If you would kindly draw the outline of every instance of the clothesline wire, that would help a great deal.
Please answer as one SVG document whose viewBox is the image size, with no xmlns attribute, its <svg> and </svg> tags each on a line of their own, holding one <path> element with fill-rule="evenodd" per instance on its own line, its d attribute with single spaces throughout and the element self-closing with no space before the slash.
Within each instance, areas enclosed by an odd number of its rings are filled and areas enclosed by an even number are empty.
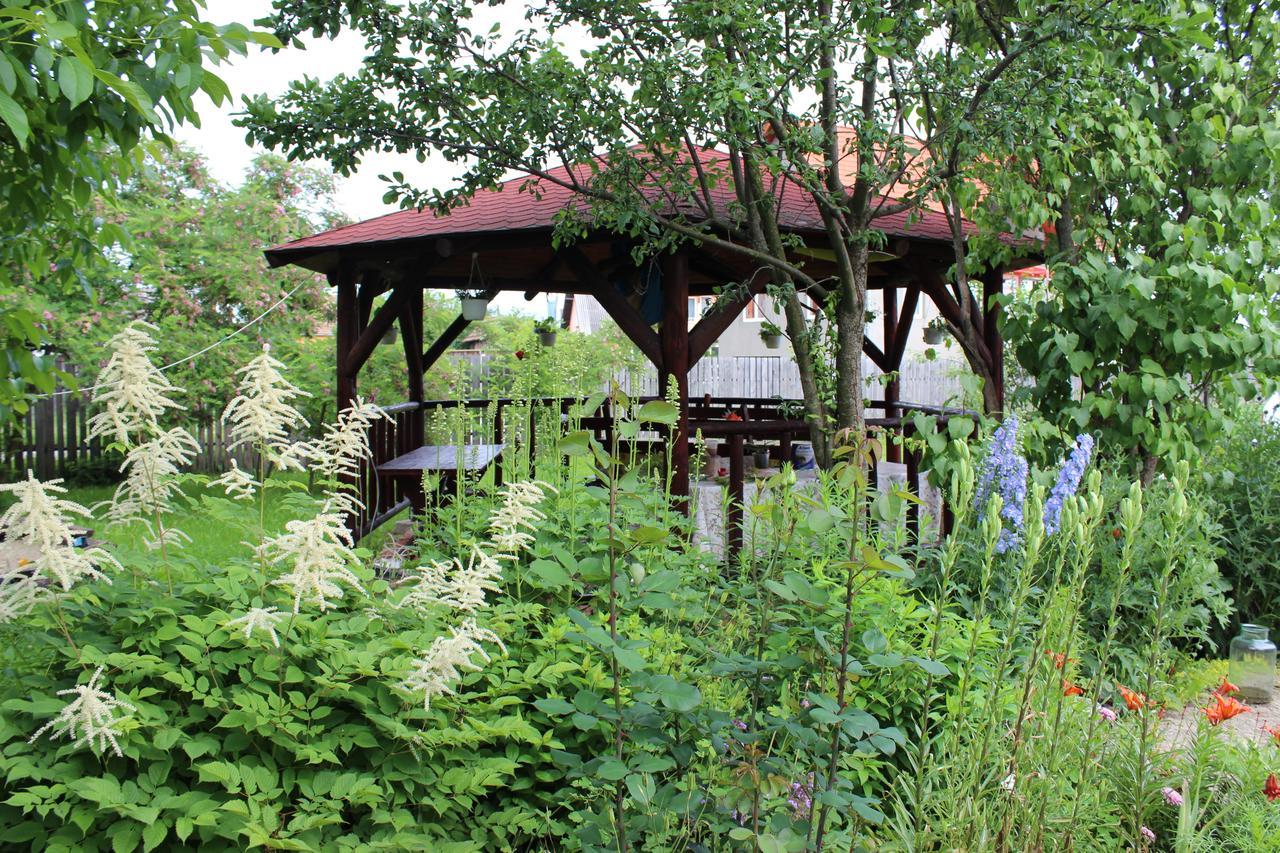
<svg viewBox="0 0 1280 853">
<path fill-rule="evenodd" d="M 239 328 L 211 344 L 182 358 L 158 368 L 161 373 L 189 362 L 213 350 L 241 334 L 258 323 L 286 302 L 308 282 L 302 281 L 275 303 Z M 32 399 L 45 399 L 75 393 L 91 392 L 118 384 L 119 380 L 115 382 L 96 384 L 87 388 L 75 389 L 65 389 L 45 394 L 32 395 Z"/>
</svg>

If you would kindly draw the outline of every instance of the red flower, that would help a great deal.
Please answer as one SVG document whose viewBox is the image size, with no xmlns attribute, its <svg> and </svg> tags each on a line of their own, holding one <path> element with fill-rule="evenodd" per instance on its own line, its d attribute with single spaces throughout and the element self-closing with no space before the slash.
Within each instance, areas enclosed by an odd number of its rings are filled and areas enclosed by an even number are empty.
<svg viewBox="0 0 1280 853">
<path fill-rule="evenodd" d="M 735 412 L 731 411 L 727 411 L 724 417 L 725 421 L 741 421 L 742 417 Z"/>
<path fill-rule="evenodd" d="M 1055 652 L 1051 650 L 1046 650 L 1045 654 L 1053 658 L 1055 668 L 1060 670 L 1063 669 L 1067 662 L 1075 662 L 1076 659 L 1067 657 L 1064 653 Z"/>
<path fill-rule="evenodd" d="M 1215 726 L 1226 720 L 1248 711 L 1249 707 L 1232 697 L 1214 693 L 1215 703 L 1203 709 L 1203 710 L 1210 723 Z"/>
<path fill-rule="evenodd" d="M 1122 536 L 1122 532 L 1120 528 L 1113 528 L 1112 534 L 1114 539 L 1120 539 Z"/>
<path fill-rule="evenodd" d="M 1276 774 L 1273 773 L 1268 776 L 1263 789 L 1264 794 L 1270 802 L 1274 802 L 1280 798 L 1280 780 L 1278 780 Z"/>
<path fill-rule="evenodd" d="M 517 350 L 515 353 L 515 357 L 519 360 L 523 360 L 526 355 L 525 351 L 521 350 Z"/>
<path fill-rule="evenodd" d="M 1119 691 L 1127 707 L 1131 711 L 1137 711 L 1146 707 L 1147 701 L 1145 695 L 1134 692 L 1121 685 L 1117 685 Z"/>
<path fill-rule="evenodd" d="M 1280 745 L 1280 727 L 1275 728 L 1264 725 L 1263 730 L 1272 736 L 1277 745 Z"/>
<path fill-rule="evenodd" d="M 1084 690 L 1080 686 L 1075 684 L 1068 680 L 1064 679 L 1063 682 L 1063 696 L 1076 696 L 1084 694 Z"/>
<path fill-rule="evenodd" d="M 1214 695 L 1227 696 L 1235 694 L 1239 692 L 1239 688 L 1233 684 L 1224 676 L 1222 681 L 1213 691 Z"/>
</svg>

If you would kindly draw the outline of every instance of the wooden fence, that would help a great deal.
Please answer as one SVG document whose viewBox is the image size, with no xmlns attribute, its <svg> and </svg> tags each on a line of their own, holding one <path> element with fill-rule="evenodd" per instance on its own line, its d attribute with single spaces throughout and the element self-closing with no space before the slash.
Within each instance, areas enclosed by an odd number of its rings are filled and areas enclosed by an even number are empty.
<svg viewBox="0 0 1280 853">
<path fill-rule="evenodd" d="M 35 400 L 27 416 L 6 436 L 0 436 L 0 477 L 7 481 L 23 477 L 28 469 L 42 479 L 91 475 L 103 477 L 121 461 L 107 452 L 100 441 L 88 439 L 87 422 L 92 409 L 88 391 L 62 392 Z M 797 399 L 801 397 L 798 372 L 793 360 L 774 357 L 705 357 L 696 364 L 689 377 L 690 397 L 772 398 Z M 962 365 L 948 361 L 905 363 L 900 374 L 900 400 L 931 406 L 956 405 L 960 399 Z M 227 449 L 230 442 L 223 423 L 216 421 L 186 425 L 202 447 L 190 470 L 205 473 L 222 473 L 234 456 L 239 466 L 252 470 L 256 463 L 250 448 Z M 465 361 L 469 368 L 465 399 L 503 398 L 509 391 L 502 377 L 494 374 L 492 358 L 484 353 L 450 353 L 451 357 Z M 657 371 L 650 367 L 620 372 L 615 379 L 628 394 L 639 397 L 659 395 Z M 864 393 L 868 400 L 884 400 L 880 373 L 868 359 L 863 359 Z M 480 408 L 473 415 L 483 421 L 493 416 Z M 490 427 L 486 424 L 473 431 L 484 432 Z"/>
</svg>

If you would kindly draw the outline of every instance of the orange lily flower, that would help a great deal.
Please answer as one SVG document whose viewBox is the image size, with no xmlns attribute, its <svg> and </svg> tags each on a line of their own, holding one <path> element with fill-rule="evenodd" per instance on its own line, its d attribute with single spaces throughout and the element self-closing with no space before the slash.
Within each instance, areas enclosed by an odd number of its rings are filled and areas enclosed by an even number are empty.
<svg viewBox="0 0 1280 853">
<path fill-rule="evenodd" d="M 1075 662 L 1076 659 L 1067 657 L 1065 653 L 1055 652 L 1051 650 L 1046 650 L 1045 654 L 1052 657 L 1056 669 L 1063 669 L 1066 663 L 1071 662 Z"/>
<path fill-rule="evenodd" d="M 1249 707 L 1232 697 L 1219 694 L 1215 694 L 1215 703 L 1203 709 L 1203 710 L 1210 723 L 1215 726 L 1226 720 L 1248 711 Z"/>
<path fill-rule="evenodd" d="M 1229 696 L 1239 692 L 1239 688 L 1233 684 L 1224 676 L 1220 684 L 1214 689 L 1213 693 L 1218 695 Z"/>
<path fill-rule="evenodd" d="M 1274 802 L 1280 798 L 1280 780 L 1278 780 L 1276 774 L 1273 773 L 1268 776 L 1263 789 L 1264 794 L 1270 802 Z"/>
<path fill-rule="evenodd" d="M 1272 736 L 1277 745 L 1280 745 L 1280 727 L 1273 727 L 1264 725 L 1263 730 Z"/>
<path fill-rule="evenodd" d="M 1063 696 L 1076 696 L 1084 694 L 1084 690 L 1080 686 L 1075 684 L 1068 680 L 1064 679 L 1063 682 Z"/>
<path fill-rule="evenodd" d="M 1121 685 L 1117 685 L 1118 689 L 1127 707 L 1131 711 L 1137 711 L 1146 707 L 1147 699 L 1144 694 L 1137 693 Z"/>
</svg>

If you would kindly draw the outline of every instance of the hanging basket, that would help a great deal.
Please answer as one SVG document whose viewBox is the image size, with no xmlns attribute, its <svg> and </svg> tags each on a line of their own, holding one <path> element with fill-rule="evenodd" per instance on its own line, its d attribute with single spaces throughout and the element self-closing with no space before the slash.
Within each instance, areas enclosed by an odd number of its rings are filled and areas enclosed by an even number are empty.
<svg viewBox="0 0 1280 853">
<path fill-rule="evenodd" d="M 461 300 L 461 314 L 463 318 L 469 321 L 476 321 L 483 320 L 487 312 L 487 307 L 489 300 L 483 297 L 463 297 Z"/>
<path fill-rule="evenodd" d="M 923 332 L 923 338 L 925 343 L 929 345 L 938 345 L 942 343 L 945 338 L 947 333 L 945 329 L 934 327 L 926 327 Z"/>
<path fill-rule="evenodd" d="M 772 350 L 780 348 L 782 341 L 782 335 L 764 335 L 762 338 L 767 348 Z"/>
<path fill-rule="evenodd" d="M 551 347 L 555 345 L 557 334 L 555 331 L 539 331 L 538 334 L 540 342 L 543 347 Z"/>
</svg>

